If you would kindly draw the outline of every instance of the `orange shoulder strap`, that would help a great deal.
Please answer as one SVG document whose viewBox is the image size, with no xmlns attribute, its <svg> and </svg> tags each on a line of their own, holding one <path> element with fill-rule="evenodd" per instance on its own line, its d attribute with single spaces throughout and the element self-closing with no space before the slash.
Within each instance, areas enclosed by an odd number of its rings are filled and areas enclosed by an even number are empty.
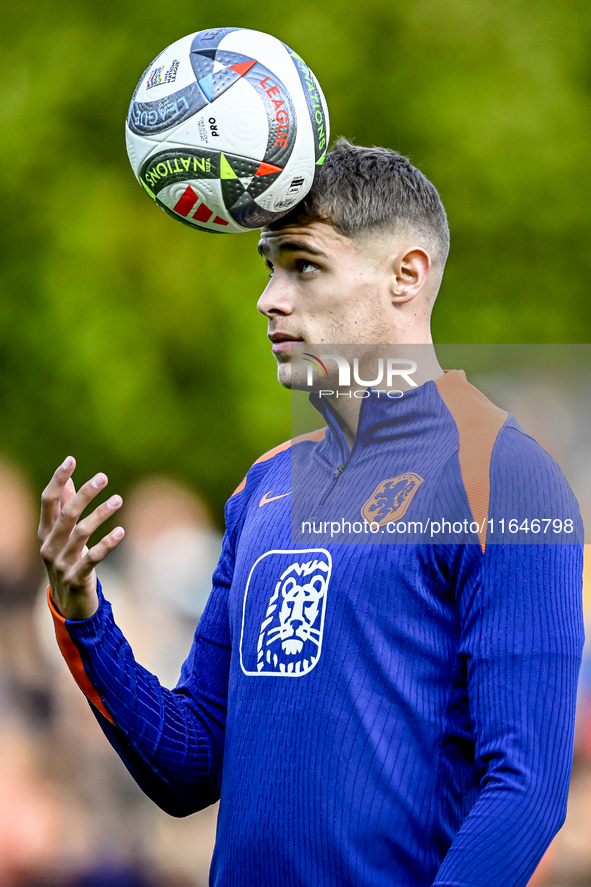
<svg viewBox="0 0 591 887">
<path fill-rule="evenodd" d="M 459 461 L 463 481 L 474 520 L 483 529 L 478 533 L 483 552 L 485 550 L 490 493 L 490 467 L 492 452 L 498 433 L 508 417 L 508 413 L 497 407 L 476 388 L 469 383 L 463 371 L 451 371 L 434 381 L 440 395 L 450 412 L 458 428 L 459 442 Z"/>
</svg>

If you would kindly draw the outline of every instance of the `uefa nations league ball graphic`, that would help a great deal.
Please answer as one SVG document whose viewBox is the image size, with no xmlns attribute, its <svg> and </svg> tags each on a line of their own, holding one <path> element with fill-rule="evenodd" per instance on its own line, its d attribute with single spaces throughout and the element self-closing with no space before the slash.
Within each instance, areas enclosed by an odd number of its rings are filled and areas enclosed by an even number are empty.
<svg viewBox="0 0 591 887">
<path fill-rule="evenodd" d="M 149 66 L 139 82 L 132 99 L 126 123 L 127 152 L 134 171 L 141 185 L 164 211 L 192 227 L 213 232 L 240 232 L 262 227 L 286 214 L 310 190 L 315 172 L 326 156 L 329 134 L 328 108 L 317 79 L 302 59 L 286 45 L 269 34 L 240 28 L 215 28 L 188 35 L 169 46 Z"/>
</svg>

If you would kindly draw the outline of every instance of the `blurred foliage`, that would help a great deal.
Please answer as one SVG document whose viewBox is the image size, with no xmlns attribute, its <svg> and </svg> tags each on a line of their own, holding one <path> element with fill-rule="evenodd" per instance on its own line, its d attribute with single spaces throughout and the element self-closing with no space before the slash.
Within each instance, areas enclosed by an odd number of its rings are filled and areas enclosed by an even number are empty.
<svg viewBox="0 0 591 887">
<path fill-rule="evenodd" d="M 274 363 L 255 302 L 265 283 L 265 270 L 256 252 L 257 233 L 210 237 L 177 224 L 152 204 L 133 177 L 124 149 L 123 125 L 130 96 L 143 69 L 165 46 L 189 32 L 229 24 L 270 31 L 301 53 L 319 77 L 329 103 L 333 136 L 343 134 L 359 144 L 385 144 L 409 155 L 439 189 L 451 220 L 452 252 L 434 318 L 434 337 L 438 342 L 586 342 L 591 328 L 588 294 L 590 277 L 591 6 L 582 0 L 414 0 L 375 0 L 271 5 L 222 0 L 214 5 L 111 2 L 3 3 L 0 43 L 4 60 L 0 173 L 2 179 L 0 301 L 0 449 L 25 468 L 39 489 L 69 451 L 78 457 L 80 479 L 101 468 L 122 492 L 139 477 L 155 470 L 185 478 L 208 499 L 219 521 L 224 500 L 259 453 L 289 436 L 289 396 L 275 381 Z"/>
</svg>

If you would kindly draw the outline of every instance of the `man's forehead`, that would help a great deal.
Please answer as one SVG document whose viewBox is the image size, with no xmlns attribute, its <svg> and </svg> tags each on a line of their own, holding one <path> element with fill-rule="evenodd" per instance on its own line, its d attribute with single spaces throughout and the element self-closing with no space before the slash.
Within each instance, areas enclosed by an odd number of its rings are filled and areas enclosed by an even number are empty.
<svg viewBox="0 0 591 887">
<path fill-rule="evenodd" d="M 352 246 L 352 241 L 337 232 L 330 223 L 316 221 L 304 224 L 292 224 L 279 228 L 263 228 L 259 244 L 259 252 L 264 255 L 286 251 L 305 251 L 318 255 L 326 255 L 338 250 Z"/>
</svg>

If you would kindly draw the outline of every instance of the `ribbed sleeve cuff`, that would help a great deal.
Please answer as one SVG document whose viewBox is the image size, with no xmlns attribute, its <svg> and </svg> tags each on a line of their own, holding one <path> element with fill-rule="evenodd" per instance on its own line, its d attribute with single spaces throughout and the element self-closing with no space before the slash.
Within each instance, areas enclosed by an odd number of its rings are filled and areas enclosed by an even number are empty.
<svg viewBox="0 0 591 887">
<path fill-rule="evenodd" d="M 80 651 L 76 643 L 77 638 L 86 644 L 90 641 L 96 645 L 104 634 L 107 623 L 112 617 L 110 605 L 105 601 L 100 584 L 97 581 L 97 589 L 99 600 L 99 607 L 95 614 L 88 619 L 82 620 L 70 620 L 61 615 L 53 603 L 49 585 L 47 591 L 48 603 L 53 619 L 57 642 L 61 652 L 76 682 L 92 704 L 113 724 L 113 718 L 106 708 L 103 701 L 92 684 L 86 671 Z"/>
</svg>

